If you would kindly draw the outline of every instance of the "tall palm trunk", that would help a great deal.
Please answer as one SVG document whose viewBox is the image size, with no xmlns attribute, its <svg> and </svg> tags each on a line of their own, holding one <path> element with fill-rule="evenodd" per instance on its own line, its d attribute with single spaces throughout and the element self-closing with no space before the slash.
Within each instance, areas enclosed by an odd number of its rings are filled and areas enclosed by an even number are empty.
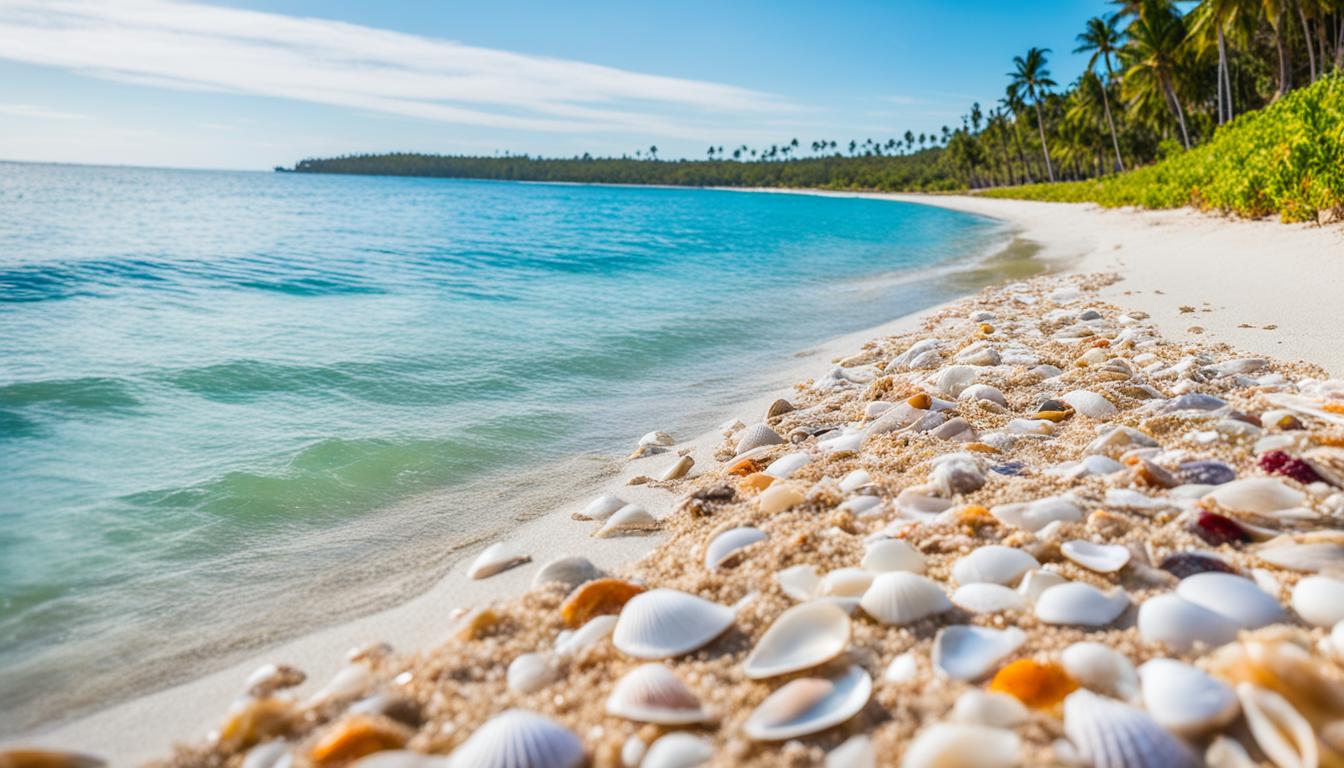
<svg viewBox="0 0 1344 768">
<path fill-rule="evenodd" d="M 1217 29 L 1217 40 L 1219 60 L 1218 65 L 1218 77 L 1219 121 L 1220 125 L 1232 119 L 1232 111 L 1230 87 L 1230 82 L 1228 78 L 1228 69 L 1227 52 L 1223 21 L 1219 19 Z"/>
<path fill-rule="evenodd" d="M 1168 104 L 1177 118 L 1184 147 L 1189 150 L 1191 146 L 1183 110 L 1167 73 L 1163 72 L 1160 76 L 1162 87 L 1167 98 Z"/>
<path fill-rule="evenodd" d="M 1028 161 L 1025 154 L 1020 134 L 1019 120 L 1015 115 L 1013 128 L 1014 132 L 1014 137 L 1017 153 L 1023 169 L 1024 180 L 1028 183 L 1034 183 L 1034 178 Z"/>
<path fill-rule="evenodd" d="M 1118 134 L 1110 110 L 1105 84 L 1103 84 L 1103 92 L 1104 104 L 1106 111 L 1106 115 L 1112 136 L 1112 141 L 1117 163 L 1122 172 L 1126 170 L 1118 143 Z M 1110 61 L 1109 54 L 1104 59 L 1108 75 L 1107 82 L 1114 82 L 1114 76 Z"/>
<path fill-rule="evenodd" d="M 1303 33 L 1305 46 L 1308 54 L 1309 62 L 1309 66 L 1310 82 L 1314 82 L 1318 78 L 1318 73 L 1315 52 L 1313 48 L 1311 31 L 1309 23 L 1301 2 L 1300 1 L 1295 3 Z"/>
<path fill-rule="evenodd" d="M 1039 101 L 1033 93 L 1034 106 L 1038 122 L 1038 126 L 1048 178 L 1052 182 L 1056 181 L 1052 165 L 1045 133 L 1042 113 L 1040 107 Z"/>
<path fill-rule="evenodd" d="M 1284 34 L 1282 12 L 1270 19 L 1274 34 L 1278 64 L 1278 90 L 1275 99 L 1285 96 L 1291 88 L 1291 67 L 1288 49 Z"/>
</svg>

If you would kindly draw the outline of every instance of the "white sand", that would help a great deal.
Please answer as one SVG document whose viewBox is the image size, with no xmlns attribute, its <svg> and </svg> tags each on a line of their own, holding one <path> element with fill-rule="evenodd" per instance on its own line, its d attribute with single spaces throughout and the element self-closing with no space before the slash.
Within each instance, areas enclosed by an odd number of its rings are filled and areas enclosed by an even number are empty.
<svg viewBox="0 0 1344 768">
<path fill-rule="evenodd" d="M 1149 312 L 1164 333 L 1179 339 L 1194 325 L 1204 328 L 1203 338 L 1224 341 L 1251 352 L 1314 362 L 1344 374 L 1344 346 L 1334 343 L 1333 313 L 1339 296 L 1344 296 L 1344 234 L 1340 230 L 1220 219 L 1191 212 L 1104 211 L 1091 206 L 1008 201 L 965 197 L 874 194 L 865 196 L 931 204 L 992 216 L 1013 223 L 1019 236 L 1042 244 L 1041 258 L 1073 271 L 1116 271 L 1126 278 L 1105 293 L 1116 304 Z M 81 750 L 101 755 L 116 765 L 131 765 L 166 754 L 172 740 L 197 740 L 216 723 L 250 671 L 266 661 L 294 663 L 309 673 L 308 691 L 320 686 L 340 665 L 348 648 L 383 639 L 404 650 L 440 643 L 451 629 L 450 611 L 523 592 L 540 566 L 553 557 L 582 553 L 604 568 L 641 557 L 659 541 L 657 536 L 598 539 L 588 537 L 597 524 L 569 519 L 592 498 L 585 496 L 517 529 L 510 537 L 534 562 L 480 582 L 465 577 L 473 551 L 428 592 L 392 609 L 312 633 L 200 679 L 120 704 L 90 716 L 25 739 L 23 743 Z M 836 339 L 790 361 L 790 381 L 825 374 L 830 358 L 855 352 L 864 341 L 915 325 L 917 318 L 910 316 Z M 676 499 L 666 490 L 624 484 L 633 474 L 656 474 L 676 458 L 673 453 L 630 462 L 623 474 L 603 490 L 643 504 L 660 517 L 669 512 Z M 728 416 L 756 422 L 768 402 L 789 392 L 779 390 L 745 401 Z M 705 466 L 719 434 L 712 432 L 684 445 Z M 1181 304 L 1197 308 L 1193 313 L 1180 313 Z"/>
</svg>

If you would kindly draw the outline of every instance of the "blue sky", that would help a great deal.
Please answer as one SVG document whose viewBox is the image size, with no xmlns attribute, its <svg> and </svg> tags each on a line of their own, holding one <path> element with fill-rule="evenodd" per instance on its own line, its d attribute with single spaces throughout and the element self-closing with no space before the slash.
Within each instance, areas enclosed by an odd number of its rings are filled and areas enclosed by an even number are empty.
<svg viewBox="0 0 1344 768">
<path fill-rule="evenodd" d="M 790 141 L 883 139 L 956 125 L 974 100 L 988 107 L 1001 95 L 1011 57 L 1034 45 L 1052 48 L 1054 78 L 1064 84 L 1078 75 L 1085 61 L 1071 52 L 1085 19 L 1111 10 L 1103 0 L 916 2 L 558 2 L 499 0 L 484 3 L 311 0 L 188 3 L 171 0 L 0 0 L 0 159 L 263 170 L 308 156 L 391 150 L 489 154 L 504 150 L 549 155 L 620 154 L 657 144 L 663 157 L 702 157 L 709 144 L 762 146 Z"/>
</svg>

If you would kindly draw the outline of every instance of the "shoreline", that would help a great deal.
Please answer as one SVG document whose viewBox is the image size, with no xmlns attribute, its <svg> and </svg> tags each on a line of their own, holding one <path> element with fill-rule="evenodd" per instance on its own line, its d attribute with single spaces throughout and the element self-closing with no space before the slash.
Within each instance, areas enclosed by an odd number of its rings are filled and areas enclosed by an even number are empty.
<svg viewBox="0 0 1344 768">
<path fill-rule="evenodd" d="M 1281 357 L 1301 356 L 1335 371 L 1344 370 L 1344 352 L 1332 351 L 1325 334 L 1305 333 L 1311 318 L 1329 317 L 1317 307 L 1335 283 L 1328 276 L 1344 276 L 1344 265 L 1314 264 L 1306 274 L 1327 279 L 1298 280 L 1313 298 L 1299 302 L 1265 295 L 1264 279 L 1246 270 L 1228 275 L 1209 268 L 1218 256 L 1264 248 L 1268 239 L 1282 252 L 1313 262 L 1344 252 L 1344 237 L 1333 231 L 1262 222 L 1237 222 L 1190 212 L 1103 211 L 1092 206 L 933 196 L 758 190 L 782 194 L 811 194 L 880 199 L 948 207 L 1005 221 L 1011 226 L 1008 243 L 1016 236 L 1042 245 L 1038 259 L 1068 272 L 1119 272 L 1124 279 L 1103 292 L 1104 299 L 1150 312 L 1153 322 L 1172 338 L 1214 339 Z M 297 638 L 241 662 L 174 687 L 126 701 L 23 741 L 29 743 L 81 749 L 108 756 L 119 766 L 166 754 L 170 733 L 183 740 L 199 739 L 218 721 L 223 705 L 237 694 L 246 675 L 264 661 L 298 663 L 310 676 L 300 694 L 316 689 L 335 671 L 348 648 L 384 639 L 403 652 L 438 644 L 450 632 L 450 611 L 522 593 L 545 560 L 567 553 L 582 552 L 604 569 L 639 560 L 665 538 L 661 535 L 607 539 L 589 538 L 593 523 L 575 523 L 568 516 L 590 500 L 585 496 L 512 530 L 505 539 L 532 551 L 533 563 L 482 581 L 472 582 L 462 573 L 477 550 L 472 550 L 428 591 L 397 606 Z M 830 358 L 850 354 L 870 339 L 912 329 L 940 307 L 935 306 L 827 341 L 795 355 L 781 375 L 796 380 L 823 374 Z M 593 493 L 613 492 L 663 515 L 677 497 L 650 486 L 627 486 L 624 481 L 633 474 L 657 474 L 675 453 L 627 462 L 619 474 Z M 1208 312 L 1199 303 L 1223 288 L 1213 284 L 1198 297 L 1184 284 L 1201 270 L 1224 279 L 1230 288 Z M 701 467 L 713 466 L 712 453 L 721 436 L 715 429 L 677 447 L 689 449 Z M 782 390 L 747 399 L 736 408 L 736 417 L 748 423 Z M 1238 314 L 1265 313 L 1270 306 L 1280 319 L 1266 319 L 1250 329 L 1240 328 Z M 1196 324 L 1207 330 L 1187 336 L 1185 329 Z M 1184 252 L 1191 263 L 1174 262 L 1170 257 Z M 1195 312 L 1179 312 L 1181 302 L 1194 306 Z"/>
</svg>

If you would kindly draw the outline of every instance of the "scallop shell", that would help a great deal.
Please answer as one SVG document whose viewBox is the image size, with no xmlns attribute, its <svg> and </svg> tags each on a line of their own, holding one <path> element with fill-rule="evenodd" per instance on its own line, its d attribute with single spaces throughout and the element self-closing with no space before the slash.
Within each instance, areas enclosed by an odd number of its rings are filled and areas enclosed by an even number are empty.
<svg viewBox="0 0 1344 768">
<path fill-rule="evenodd" d="M 1211 646 L 1219 646 L 1234 639 L 1238 630 L 1238 625 L 1227 617 L 1190 602 L 1175 593 L 1166 593 L 1147 600 L 1139 607 L 1137 625 L 1141 637 L 1148 642 L 1162 642 L 1181 653 L 1187 652 L 1198 642 Z"/>
<path fill-rule="evenodd" d="M 1276 479 L 1264 477 L 1253 477 L 1233 481 L 1218 486 L 1203 499 L 1215 502 L 1223 508 L 1236 512 L 1256 514 L 1266 514 L 1302 506 L 1306 499 L 1305 494 L 1290 487 Z"/>
<path fill-rule="evenodd" d="M 1118 588 L 1108 593 L 1103 593 L 1094 586 L 1081 582 L 1070 582 L 1051 587 L 1043 592 L 1035 604 L 1035 613 L 1040 620 L 1049 624 L 1099 627 L 1109 625 L 1129 606 L 1129 598 L 1123 589 Z"/>
<path fill-rule="evenodd" d="M 759 447 L 781 444 L 785 442 L 784 438 L 767 425 L 759 423 L 744 428 L 737 436 L 738 440 L 735 447 L 736 454 L 741 454 Z"/>
<path fill-rule="evenodd" d="M 1319 748 L 1314 729 L 1290 703 L 1277 693 L 1243 682 L 1235 689 L 1245 715 L 1246 723 L 1260 749 L 1277 765 L 1285 768 L 1301 766 L 1305 768 L 1319 764 Z"/>
<path fill-rule="evenodd" d="M 820 587 L 821 579 L 812 565 L 800 565 L 784 569 L 776 574 L 776 578 L 783 593 L 794 600 L 801 601 L 809 600 L 816 595 Z"/>
<path fill-rule="evenodd" d="M 585 760 L 583 745 L 575 734 L 546 717 L 528 710 L 510 709 L 492 718 L 481 726 L 448 757 L 447 768 L 570 768 L 581 765 Z"/>
<path fill-rule="evenodd" d="M 922 573 L 925 566 L 925 558 L 920 552 L 907 542 L 901 539 L 881 539 L 868 545 L 861 563 L 863 569 L 873 572 L 904 571 L 915 573 Z"/>
<path fill-rule="evenodd" d="M 554 559 L 543 566 L 535 575 L 533 581 L 534 589 L 551 583 L 559 583 L 571 590 L 586 582 L 602 577 L 602 571 L 586 558 L 581 556 L 573 556 Z"/>
<path fill-rule="evenodd" d="M 712 717 L 702 705 L 699 699 L 673 670 L 661 664 L 651 663 L 639 666 L 628 672 L 617 682 L 606 703 L 606 710 L 609 714 L 635 721 L 664 725 L 683 725 L 710 721 Z"/>
<path fill-rule="evenodd" d="M 860 711 L 867 704 L 872 692 L 872 680 L 868 673 L 858 666 L 850 666 L 843 674 L 834 678 L 800 678 L 789 682 L 768 696 L 746 719 L 743 729 L 748 737 L 757 741 L 781 741 L 820 732 L 846 721 Z"/>
<path fill-rule="evenodd" d="M 659 738 L 647 749 L 638 768 L 693 768 L 709 761 L 713 756 L 713 745 L 706 739 L 683 732 L 671 732 Z"/>
<path fill-rule="evenodd" d="M 1304 621 L 1319 627 L 1333 627 L 1344 620 L 1344 579 L 1328 576 L 1307 576 L 1298 582 L 1292 593 L 1292 607 Z"/>
<path fill-rule="evenodd" d="M 861 607 L 872 617 L 885 624 L 904 625 L 951 609 L 952 605 L 940 587 L 933 581 L 912 573 L 896 571 L 879 574 L 864 593 L 860 602 Z"/>
<path fill-rule="evenodd" d="M 656 518 L 641 505 L 632 503 L 625 506 L 611 515 L 597 533 L 598 537 L 603 537 L 632 532 L 654 530 L 658 524 Z"/>
<path fill-rule="evenodd" d="M 1030 554 L 1020 549 L 1001 545 L 986 545 L 978 548 L 955 562 L 952 568 L 952 576 L 960 585 L 983 582 L 1005 585 L 1015 584 L 1027 571 L 1041 567 L 1040 563 Z"/>
<path fill-rule="evenodd" d="M 1012 730 L 957 723 L 936 723 L 919 732 L 908 746 L 901 764 L 901 768 L 1013 768 L 1020 765 L 1019 753 L 1021 746 L 1019 737 Z"/>
<path fill-rule="evenodd" d="M 519 656 L 510 663 L 507 672 L 507 684 L 510 690 L 526 694 L 540 690 L 555 679 L 555 671 L 546 655 L 538 653 L 527 653 Z"/>
<path fill-rule="evenodd" d="M 697 650 L 722 634 L 735 621 L 732 609 L 684 592 L 661 588 L 637 594 L 627 602 L 620 612 L 613 636 L 613 644 L 624 653 L 637 658 L 656 659 L 675 657 Z"/>
<path fill-rule="evenodd" d="M 825 763 L 825 768 L 876 768 L 877 763 L 876 752 L 869 736 L 860 734 L 847 739 L 844 743 L 827 753 Z"/>
<path fill-rule="evenodd" d="M 479 554 L 468 570 L 468 576 L 473 579 L 484 579 L 514 567 L 530 561 L 531 557 L 516 551 L 511 544 L 504 542 L 499 542 L 488 547 Z"/>
<path fill-rule="evenodd" d="M 767 408 L 765 416 L 768 419 L 777 417 L 795 410 L 795 406 L 791 404 L 788 400 L 780 398 L 773 401 Z"/>
<path fill-rule="evenodd" d="M 765 539 L 767 534 L 754 527 L 739 527 L 727 530 L 715 536 L 706 547 L 704 561 L 707 569 L 714 571 L 736 560 L 740 555 L 740 551 L 744 548 Z"/>
<path fill-rule="evenodd" d="M 993 516 L 1006 524 L 1032 532 L 1038 531 L 1054 521 L 1070 522 L 1082 519 L 1082 510 L 1071 500 L 1061 497 L 1049 497 L 1029 502 L 1011 503 L 992 507 L 990 511 Z"/>
<path fill-rule="evenodd" d="M 955 625 L 941 628 L 935 637 L 932 654 L 933 665 L 940 673 L 952 679 L 967 681 L 976 681 L 986 676 L 1005 659 L 1019 649 L 1026 640 L 1026 633 L 1015 627 L 1002 630 L 966 625 Z"/>
<path fill-rule="evenodd" d="M 1196 574 L 1184 579 L 1178 584 L 1176 592 L 1181 598 L 1218 614 L 1233 622 L 1241 628 L 1254 629 L 1286 619 L 1286 613 L 1277 600 L 1262 590 L 1254 581 L 1234 574 L 1211 571 Z"/>
<path fill-rule="evenodd" d="M 812 601 L 800 604 L 783 612 L 765 632 L 744 663 L 744 674 L 751 679 L 762 679 L 807 669 L 826 663 L 843 653 L 848 645 L 850 636 L 850 620 L 846 611 L 832 603 Z"/>
<path fill-rule="evenodd" d="M 1171 731 L 1184 736 L 1195 736 L 1226 724 L 1236 717 L 1239 709 L 1237 697 L 1229 686 L 1213 678 L 1200 669 L 1173 659 L 1155 658 L 1143 664 L 1138 670 L 1144 707 L 1157 723 Z"/>
<path fill-rule="evenodd" d="M 1101 643 L 1083 641 L 1071 645 L 1062 652 L 1060 660 L 1066 672 L 1083 686 L 1096 692 L 1122 700 L 1129 701 L 1135 699 L 1140 691 L 1140 680 L 1133 663 L 1123 654 Z"/>
<path fill-rule="evenodd" d="M 951 600 L 954 605 L 972 614 L 990 614 L 1013 610 L 1020 610 L 1026 607 L 1027 601 L 1023 595 L 1010 587 L 986 582 L 978 582 L 960 586 L 952 593 Z"/>
<path fill-rule="evenodd" d="M 1199 768 L 1201 761 L 1185 744 L 1164 729 L 1145 712 L 1129 705 L 1097 695 L 1081 688 L 1067 697 L 1064 702 L 1064 733 L 1093 768 Z"/>
<path fill-rule="evenodd" d="M 809 463 L 812 455 L 803 451 L 788 454 L 777 459 L 770 464 L 764 472 L 768 475 L 780 479 L 786 479 L 798 470 Z"/>
<path fill-rule="evenodd" d="M 1092 571 L 1100 573 L 1113 573 L 1123 568 L 1130 561 L 1131 553 L 1127 546 L 1099 544 L 1083 540 L 1071 540 L 1061 545 L 1061 553 L 1070 560 Z"/>
<path fill-rule="evenodd" d="M 961 723 L 999 728 L 1013 728 L 1023 724 L 1029 719 L 1030 714 L 1026 706 L 1015 697 L 1009 694 L 972 688 L 960 695 L 954 704 L 951 716 L 953 720 Z"/>
<path fill-rule="evenodd" d="M 1075 410 L 1079 414 L 1096 419 L 1108 419 L 1118 413 L 1117 407 L 1100 394 L 1086 390 L 1075 390 L 1062 396 L 1061 399 Z"/>
</svg>

